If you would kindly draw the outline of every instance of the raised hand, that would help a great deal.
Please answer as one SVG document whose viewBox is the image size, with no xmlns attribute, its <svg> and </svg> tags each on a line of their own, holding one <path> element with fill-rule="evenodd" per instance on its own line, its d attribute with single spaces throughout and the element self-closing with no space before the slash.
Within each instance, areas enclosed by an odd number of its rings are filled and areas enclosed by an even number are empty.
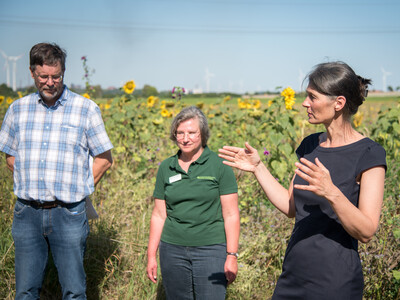
<svg viewBox="0 0 400 300">
<path fill-rule="evenodd" d="M 254 172 L 256 167 L 260 164 L 261 161 L 258 153 L 256 149 L 252 147 L 246 142 L 245 144 L 245 148 L 242 148 L 230 146 L 225 146 L 221 149 L 219 149 L 219 157 L 220 157 L 226 160 L 222 162 L 229 166 L 237 168 L 244 171 Z"/>
<path fill-rule="evenodd" d="M 319 196 L 327 198 L 336 188 L 332 181 L 329 170 L 320 162 L 318 158 L 315 159 L 315 164 L 305 158 L 301 158 L 299 162 L 294 163 L 298 169 L 295 171 L 297 175 L 309 183 L 308 185 L 303 185 L 295 184 L 293 188 L 310 191 L 314 193 Z"/>
</svg>

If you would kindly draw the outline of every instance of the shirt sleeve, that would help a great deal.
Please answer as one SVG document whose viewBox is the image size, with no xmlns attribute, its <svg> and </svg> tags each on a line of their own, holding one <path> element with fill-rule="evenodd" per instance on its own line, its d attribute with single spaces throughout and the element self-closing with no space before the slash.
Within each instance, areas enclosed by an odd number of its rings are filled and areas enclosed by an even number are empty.
<svg viewBox="0 0 400 300">
<path fill-rule="evenodd" d="M 379 144 L 374 142 L 372 145 L 368 146 L 366 150 L 359 160 L 357 173 L 359 174 L 371 168 L 379 166 L 383 166 L 386 170 L 387 169 L 386 158 L 386 152 L 384 148 L 380 145 Z"/>
<path fill-rule="evenodd" d="M 163 169 L 163 164 L 161 164 L 159 168 L 157 173 L 156 180 L 155 188 L 153 193 L 153 197 L 161 200 L 165 200 L 165 190 L 164 177 L 162 169 Z"/>
<path fill-rule="evenodd" d="M 87 138 L 89 147 L 90 155 L 96 156 L 105 152 L 113 148 L 113 146 L 108 136 L 102 119 L 101 114 L 99 107 L 96 104 L 94 108 L 90 113 L 88 120 Z"/>
<path fill-rule="evenodd" d="M 222 163 L 222 159 L 221 162 L 221 166 L 220 170 L 221 170 L 219 181 L 219 191 L 220 195 L 225 195 L 229 194 L 236 193 L 238 192 L 238 188 L 235 175 L 231 167 L 226 165 Z"/>
<path fill-rule="evenodd" d="M 10 106 L 5 116 L 1 127 L 0 134 L 0 151 L 1 151 L 7 154 L 15 157 L 17 153 L 17 140 L 15 134 L 15 127 L 13 123 L 13 106 Z"/>
</svg>

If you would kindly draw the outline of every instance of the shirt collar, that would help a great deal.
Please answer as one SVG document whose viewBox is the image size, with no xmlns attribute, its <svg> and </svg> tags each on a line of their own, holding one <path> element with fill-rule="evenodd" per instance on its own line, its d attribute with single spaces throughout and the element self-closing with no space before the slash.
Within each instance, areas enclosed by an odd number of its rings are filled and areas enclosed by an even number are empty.
<svg viewBox="0 0 400 300">
<path fill-rule="evenodd" d="M 207 145 L 206 145 L 201 155 L 193 164 L 201 164 L 205 163 L 208 159 L 211 153 L 211 151 L 208 147 Z M 178 160 L 179 155 L 181 151 L 182 150 L 178 150 L 178 152 L 174 155 L 174 159 L 171 161 L 170 166 L 171 168 L 176 169 L 180 168 Z"/>
<path fill-rule="evenodd" d="M 66 85 L 64 85 L 63 90 L 63 92 L 60 97 L 55 103 L 53 107 L 56 108 L 60 105 L 64 105 L 68 98 L 70 92 Z M 38 90 L 36 93 L 37 97 L 37 101 L 41 104 L 47 106 L 41 97 L 41 96 Z"/>
</svg>

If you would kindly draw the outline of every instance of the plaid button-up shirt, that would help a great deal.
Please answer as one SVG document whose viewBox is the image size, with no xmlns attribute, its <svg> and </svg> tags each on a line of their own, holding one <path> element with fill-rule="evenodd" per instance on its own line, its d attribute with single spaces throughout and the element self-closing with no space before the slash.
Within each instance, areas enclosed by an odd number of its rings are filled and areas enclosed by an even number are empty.
<svg viewBox="0 0 400 300">
<path fill-rule="evenodd" d="M 91 164 L 91 158 L 105 152 L 113 147 L 106 133 L 100 110 L 94 102 L 70 91 L 65 86 L 63 94 L 53 107 L 47 107 L 38 93 L 32 94 L 17 100 L 10 105 L 3 122 L 0 132 L 0 151 L 15 157 L 14 170 L 14 192 L 16 196 L 23 199 L 41 201 L 53 201 L 57 199 L 67 203 L 71 203 L 80 201 L 91 194 L 94 190 L 94 182 Z"/>
</svg>

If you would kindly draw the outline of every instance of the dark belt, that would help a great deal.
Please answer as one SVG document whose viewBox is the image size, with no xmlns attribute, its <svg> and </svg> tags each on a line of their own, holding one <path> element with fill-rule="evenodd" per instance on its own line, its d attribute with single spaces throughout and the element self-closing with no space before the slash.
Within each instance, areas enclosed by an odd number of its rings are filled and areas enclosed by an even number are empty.
<svg viewBox="0 0 400 300">
<path fill-rule="evenodd" d="M 67 208 L 71 208 L 73 206 L 77 204 L 78 203 L 72 203 L 68 204 L 63 202 L 59 200 L 42 202 L 27 200 L 19 198 L 17 200 L 24 204 L 32 207 L 36 209 L 49 209 L 54 208 L 59 206 Z"/>
</svg>

